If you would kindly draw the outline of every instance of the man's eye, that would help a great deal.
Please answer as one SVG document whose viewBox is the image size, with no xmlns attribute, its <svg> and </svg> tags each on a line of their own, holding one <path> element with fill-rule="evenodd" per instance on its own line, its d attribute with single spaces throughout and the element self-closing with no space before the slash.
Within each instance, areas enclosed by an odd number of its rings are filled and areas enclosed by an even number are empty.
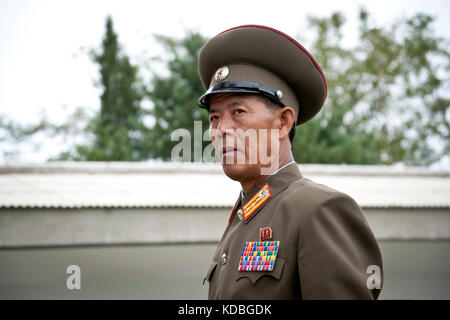
<svg viewBox="0 0 450 320">
<path fill-rule="evenodd" d="M 243 113 L 246 111 L 242 109 L 235 109 L 234 112 L 237 113 Z"/>
<path fill-rule="evenodd" d="M 216 120 L 220 118 L 216 115 L 214 115 L 210 117 L 210 121 Z"/>
</svg>

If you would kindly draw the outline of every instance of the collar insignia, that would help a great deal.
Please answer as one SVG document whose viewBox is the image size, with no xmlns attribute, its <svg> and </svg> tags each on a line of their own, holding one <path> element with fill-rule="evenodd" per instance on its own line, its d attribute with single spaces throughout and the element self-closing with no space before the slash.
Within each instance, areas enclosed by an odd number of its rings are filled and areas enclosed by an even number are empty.
<svg viewBox="0 0 450 320">
<path fill-rule="evenodd" d="M 243 208 L 244 217 L 244 221 L 247 221 L 257 209 L 265 203 L 271 196 L 271 195 L 268 183 L 266 183 L 255 195 L 252 199 L 245 204 Z"/>
</svg>

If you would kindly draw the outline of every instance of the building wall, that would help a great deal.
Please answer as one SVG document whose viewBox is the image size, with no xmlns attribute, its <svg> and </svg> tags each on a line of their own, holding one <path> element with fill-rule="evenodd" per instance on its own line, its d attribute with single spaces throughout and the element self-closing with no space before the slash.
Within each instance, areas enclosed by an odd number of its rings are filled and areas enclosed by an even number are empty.
<svg viewBox="0 0 450 320">
<path fill-rule="evenodd" d="M 207 285 L 201 285 L 218 241 L 226 226 L 230 208 L 165 208 L 131 209 L 0 209 L 0 299 L 205 299 L 207 295 Z M 378 240 L 383 258 L 385 283 L 380 299 L 450 299 L 450 210 L 443 209 L 364 209 L 365 215 Z M 78 265 L 81 270 L 81 290 L 67 290 L 66 283 L 68 276 L 66 270 L 69 265 Z"/>
<path fill-rule="evenodd" d="M 219 240 L 225 228 L 231 208 L 170 208 L 118 209 L 0 209 L 0 247 L 16 247 L 88 245 L 131 244 L 150 244 L 171 243 L 214 242 Z M 404 240 L 413 239 L 436 240 L 450 239 L 450 209 L 373 209 L 367 208 L 363 211 L 378 240 Z"/>
<path fill-rule="evenodd" d="M 207 299 L 208 284 L 201 285 L 212 258 L 217 243 L 192 244 L 107 246 L 64 247 L 50 248 L 0 249 L 0 299 Z M 380 299 L 450 299 L 450 241 L 391 241 L 383 240 L 379 242 L 383 258 L 385 280 Z M 79 265 L 81 272 L 80 282 L 81 289 L 67 290 L 66 283 L 68 276 L 65 271 L 69 265 Z"/>
</svg>

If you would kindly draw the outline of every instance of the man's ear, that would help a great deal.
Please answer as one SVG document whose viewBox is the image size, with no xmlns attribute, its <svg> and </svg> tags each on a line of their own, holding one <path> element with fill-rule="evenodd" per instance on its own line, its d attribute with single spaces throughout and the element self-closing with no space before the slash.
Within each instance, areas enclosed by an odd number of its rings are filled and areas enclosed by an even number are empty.
<svg viewBox="0 0 450 320">
<path fill-rule="evenodd" d="M 280 140 L 285 138 L 289 136 L 289 133 L 292 127 L 295 123 L 295 113 L 294 111 L 291 107 L 287 106 L 280 109 L 280 122 L 281 124 L 279 134 L 279 138 Z"/>
</svg>

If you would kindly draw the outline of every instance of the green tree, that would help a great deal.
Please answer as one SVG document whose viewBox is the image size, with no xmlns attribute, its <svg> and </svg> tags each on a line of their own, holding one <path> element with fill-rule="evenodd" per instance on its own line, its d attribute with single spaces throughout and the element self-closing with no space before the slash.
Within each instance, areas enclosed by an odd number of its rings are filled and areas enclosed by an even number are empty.
<svg viewBox="0 0 450 320">
<path fill-rule="evenodd" d="M 328 96 L 323 110 L 311 121 L 299 127 L 292 147 L 296 162 L 307 163 L 390 164 L 400 162 L 408 164 L 427 165 L 450 153 L 450 87 L 450 53 L 448 39 L 442 39 L 434 34 L 432 17 L 420 14 L 377 28 L 367 11 L 361 9 L 359 16 L 359 29 L 358 40 L 354 46 L 346 47 L 342 45 L 345 17 L 338 12 L 324 18 L 312 17 L 308 19 L 311 41 L 302 41 L 323 68 L 328 84 Z M 60 155 L 58 159 L 91 160 L 144 160 L 152 158 L 170 160 L 172 149 L 179 141 L 170 141 L 174 129 L 185 128 L 194 136 L 194 121 L 202 121 L 202 131 L 208 127 L 207 113 L 196 106 L 196 100 L 204 91 L 197 72 L 197 59 L 199 51 L 206 39 L 199 33 L 189 32 L 181 39 L 159 36 L 155 37 L 166 51 L 159 59 L 165 72 L 151 70 L 151 81 L 145 87 L 138 76 L 138 69 L 121 50 L 111 19 L 106 20 L 106 33 L 100 50 L 92 53 L 93 60 L 100 68 L 101 110 L 88 121 L 88 114 L 78 109 L 62 126 L 49 123 L 45 117 L 35 125 L 22 126 L 0 116 L 0 143 L 13 146 L 12 142 L 21 142 L 38 132 L 44 131 L 50 135 L 80 134 L 80 123 L 88 123 L 83 129 L 87 142 Z M 141 108 L 142 98 L 149 98 L 153 104 L 150 112 Z M 150 129 L 143 124 L 143 117 L 153 117 L 153 125 Z M 11 148 L 5 152 L 15 154 Z M 204 141 L 203 148 L 210 143 Z"/>
<path fill-rule="evenodd" d="M 309 163 L 388 164 L 399 162 L 422 165 L 430 164 L 450 152 L 449 105 L 448 95 L 450 60 L 447 40 L 435 36 L 432 26 L 433 19 L 426 15 L 418 14 L 408 19 L 402 19 L 381 29 L 375 26 L 366 10 L 361 8 L 359 18 L 359 34 L 357 44 L 347 48 L 342 45 L 345 17 L 337 12 L 326 18 L 309 17 L 309 28 L 312 32 L 312 40 L 305 44 L 324 70 L 329 88 L 326 104 L 317 117 L 304 125 L 298 127 L 293 146 L 294 157 L 298 162 Z M 150 158 L 170 159 L 171 150 L 177 142 L 170 141 L 170 134 L 176 128 L 186 128 L 193 134 L 193 120 L 203 120 L 203 131 L 208 125 L 206 113 L 196 107 L 196 100 L 204 91 L 197 73 L 197 54 L 205 40 L 200 34 L 190 33 L 184 39 L 178 40 L 162 36 L 158 37 L 167 52 L 167 74 L 154 76 L 148 93 L 154 105 L 153 113 L 155 124 L 151 131 L 152 143 Z"/>
<path fill-rule="evenodd" d="M 448 43 L 434 34 L 432 27 L 433 18 L 422 14 L 418 14 L 409 19 L 404 19 L 382 29 L 374 27 L 368 12 L 362 9 L 359 16 L 359 37 L 355 47 L 347 48 L 342 47 L 342 28 L 346 20 L 341 14 L 336 13 L 324 18 L 309 17 L 309 26 L 315 31 L 310 51 L 324 69 L 329 89 L 327 100 L 323 109 L 315 119 L 298 128 L 293 147 L 295 159 L 300 162 L 371 164 L 403 162 L 409 164 L 429 164 L 450 152 L 449 107 L 448 91 L 450 66 Z M 436 149 L 436 140 L 441 146 L 441 150 Z M 434 148 L 431 144 L 434 138 L 435 143 Z"/>
<path fill-rule="evenodd" d="M 84 137 L 84 144 L 75 144 L 52 160 L 112 161 L 134 161 L 147 159 L 149 146 L 147 141 L 148 129 L 143 122 L 143 118 L 146 114 L 141 106 L 144 90 L 142 82 L 138 76 L 138 67 L 132 64 L 121 48 L 111 17 L 107 17 L 105 34 L 100 50 L 91 50 L 90 55 L 94 63 L 99 66 L 100 76 L 98 84 L 102 91 L 100 110 L 93 116 L 89 115 L 83 108 L 77 108 L 74 112 L 70 113 L 66 122 L 62 124 L 54 124 L 49 121 L 44 113 L 36 124 L 22 125 L 4 117 L 0 118 L 0 127 L 1 131 L 0 142 L 6 144 L 30 142 L 37 150 L 40 146 L 32 142 L 32 137 L 38 133 L 44 133 L 49 138 L 61 137 L 66 138 L 76 135 Z M 18 153 L 11 149 L 4 152 L 4 157 L 15 157 Z"/>
<path fill-rule="evenodd" d="M 150 113 L 154 117 L 155 121 L 154 125 L 150 131 L 149 138 L 151 145 L 149 149 L 149 157 L 154 158 L 160 158 L 166 160 L 170 159 L 172 148 L 180 142 L 171 140 L 171 133 L 178 128 L 184 128 L 190 131 L 191 137 L 194 137 L 194 121 L 202 121 L 202 131 L 204 131 L 209 127 L 208 114 L 197 106 L 197 99 L 205 91 L 198 75 L 198 54 L 206 39 L 198 33 L 194 32 L 188 32 L 186 36 L 181 40 L 163 36 L 156 36 L 157 41 L 165 48 L 167 60 L 161 61 L 166 67 L 166 74 L 162 75 L 158 74 L 154 74 L 149 87 L 146 92 L 153 104 L 153 108 Z M 194 160 L 194 152 L 190 160 Z M 203 148 L 209 143 L 204 142 Z M 193 151 L 193 143 L 190 150 Z"/>
<path fill-rule="evenodd" d="M 0 149 L 5 160 L 12 161 L 16 161 L 20 155 L 19 146 L 23 144 L 32 147 L 32 149 L 38 151 L 44 143 L 51 139 L 56 140 L 60 143 L 72 144 L 84 138 L 86 134 L 86 124 L 92 119 L 92 115 L 89 111 L 82 107 L 78 107 L 73 110 L 67 112 L 67 116 L 62 123 L 56 123 L 50 120 L 45 109 L 40 109 L 40 118 L 36 123 L 25 124 L 15 121 L 4 115 L 0 115 Z M 54 159 L 62 159 L 69 158 L 71 152 L 65 152 Z"/>
<path fill-rule="evenodd" d="M 138 67 L 131 64 L 130 59 L 123 53 L 118 41 L 118 37 L 114 30 L 111 17 L 106 18 L 106 31 L 101 48 L 98 52 L 94 51 L 91 54 L 93 61 L 98 64 L 100 72 L 100 86 L 102 90 L 100 111 L 92 120 L 86 129 L 92 140 L 92 144 L 79 145 L 75 147 L 75 152 L 62 154 L 61 158 L 71 158 L 75 160 L 114 161 L 136 161 L 146 157 L 147 151 L 145 141 L 145 136 L 148 131 L 143 122 L 145 113 L 141 106 L 143 95 L 143 89 L 141 81 L 138 77 Z"/>
</svg>

